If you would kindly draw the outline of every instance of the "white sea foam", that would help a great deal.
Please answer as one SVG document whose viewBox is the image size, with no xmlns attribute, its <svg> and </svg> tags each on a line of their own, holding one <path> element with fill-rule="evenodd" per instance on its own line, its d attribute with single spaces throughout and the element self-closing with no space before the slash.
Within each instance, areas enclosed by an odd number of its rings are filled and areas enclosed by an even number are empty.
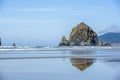
<svg viewBox="0 0 120 80">
<path fill-rule="evenodd" d="M 120 47 L 106 46 L 76 46 L 62 47 L 51 47 L 47 46 L 43 47 L 29 46 L 15 46 L 17 47 L 11 46 L 0 46 L 0 51 L 4 51 L 13 50 L 34 50 L 47 51 L 62 51 L 69 50 L 67 51 L 78 50 L 78 51 L 81 50 L 79 51 L 84 50 L 90 50 L 103 49 L 107 49 L 120 48 Z"/>
</svg>

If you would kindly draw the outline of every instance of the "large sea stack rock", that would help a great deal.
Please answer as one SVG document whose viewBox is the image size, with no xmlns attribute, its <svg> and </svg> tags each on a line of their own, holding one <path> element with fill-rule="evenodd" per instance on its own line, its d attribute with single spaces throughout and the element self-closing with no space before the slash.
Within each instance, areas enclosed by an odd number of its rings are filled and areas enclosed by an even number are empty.
<svg viewBox="0 0 120 80">
<path fill-rule="evenodd" d="M 79 24 L 73 28 L 70 34 L 69 39 L 69 45 L 72 46 L 87 46 L 94 45 L 98 45 L 98 39 L 97 35 L 89 26 L 82 22 L 82 23 Z"/>
<path fill-rule="evenodd" d="M 74 27 L 71 32 L 68 41 L 65 36 L 63 36 L 59 45 L 60 46 L 109 46 L 112 44 L 105 42 L 99 42 L 97 34 L 87 25 L 85 23 L 81 22 L 81 23 Z"/>
</svg>

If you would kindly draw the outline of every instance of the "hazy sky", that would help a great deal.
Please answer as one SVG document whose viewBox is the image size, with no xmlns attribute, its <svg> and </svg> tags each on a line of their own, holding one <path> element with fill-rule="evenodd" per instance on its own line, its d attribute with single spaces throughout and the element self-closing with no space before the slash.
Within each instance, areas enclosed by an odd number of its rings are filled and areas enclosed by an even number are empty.
<svg viewBox="0 0 120 80">
<path fill-rule="evenodd" d="M 87 24 L 94 30 L 98 33 L 99 32 L 103 30 L 112 25 L 116 25 L 120 26 L 120 1 L 118 0 L 0 0 L 0 36 L 4 45 L 9 45 L 15 42 L 18 45 L 46 45 L 53 46 L 58 45 L 62 36 L 64 35 L 68 38 L 71 30 L 74 26 L 81 22 L 85 22 Z"/>
</svg>

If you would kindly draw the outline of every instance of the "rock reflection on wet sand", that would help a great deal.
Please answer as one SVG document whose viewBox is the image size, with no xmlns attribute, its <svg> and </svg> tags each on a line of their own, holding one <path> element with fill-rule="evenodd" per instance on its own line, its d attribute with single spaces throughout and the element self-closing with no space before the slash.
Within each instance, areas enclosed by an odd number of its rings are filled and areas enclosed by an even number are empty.
<svg viewBox="0 0 120 80">
<path fill-rule="evenodd" d="M 82 71 L 83 71 L 89 67 L 94 63 L 94 59 L 82 58 L 71 58 L 70 60 L 73 66 L 74 66 L 78 69 Z"/>
</svg>

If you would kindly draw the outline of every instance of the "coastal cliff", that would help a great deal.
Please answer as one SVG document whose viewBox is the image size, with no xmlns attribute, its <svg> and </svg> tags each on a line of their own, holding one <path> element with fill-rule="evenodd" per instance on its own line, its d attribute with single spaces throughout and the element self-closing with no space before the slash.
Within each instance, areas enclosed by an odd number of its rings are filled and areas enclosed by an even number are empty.
<svg viewBox="0 0 120 80">
<path fill-rule="evenodd" d="M 112 44 L 104 42 L 99 42 L 98 37 L 95 31 L 94 31 L 86 24 L 82 22 L 81 23 L 77 25 L 73 28 L 71 32 L 68 41 L 65 36 L 63 36 L 59 45 L 60 46 L 109 46 Z"/>
</svg>

